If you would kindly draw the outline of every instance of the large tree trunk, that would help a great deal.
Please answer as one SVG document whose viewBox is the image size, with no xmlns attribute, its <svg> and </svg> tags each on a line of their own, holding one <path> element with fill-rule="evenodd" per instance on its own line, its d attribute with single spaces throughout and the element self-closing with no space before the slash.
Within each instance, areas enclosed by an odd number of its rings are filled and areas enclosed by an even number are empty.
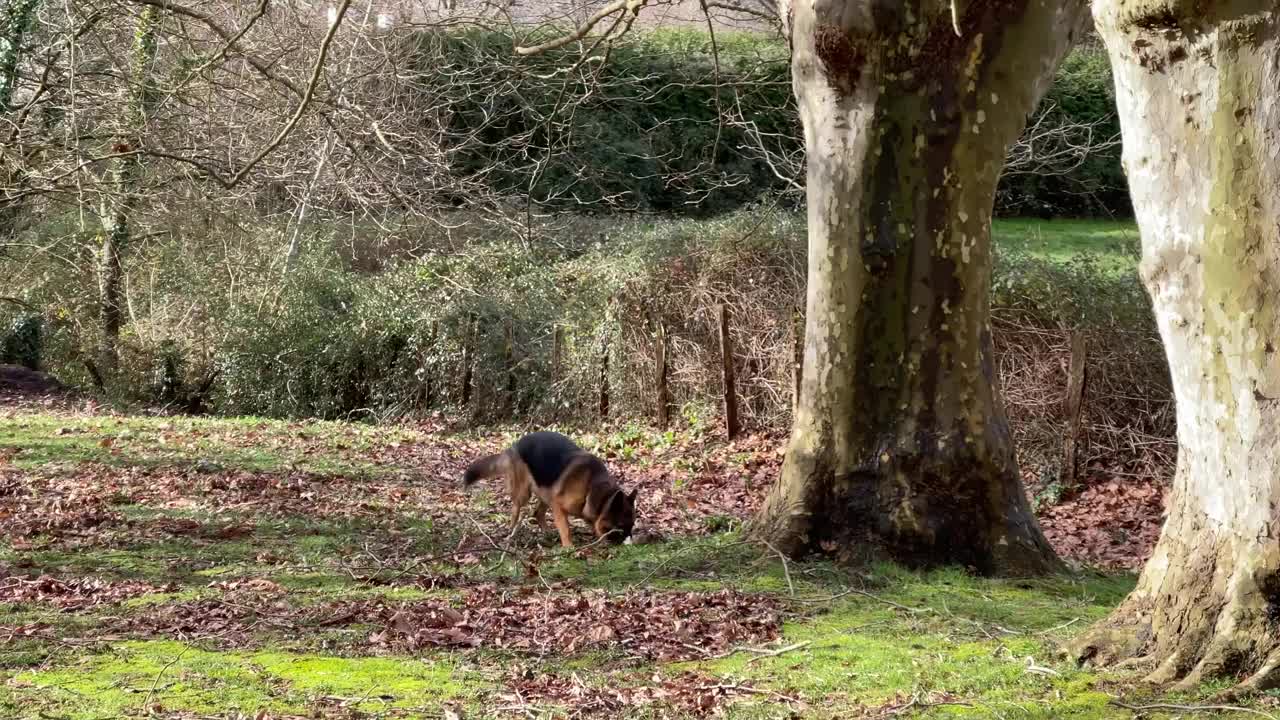
<svg viewBox="0 0 1280 720">
<path fill-rule="evenodd" d="M 1008 145 L 1017 138 L 1085 19 L 1082 0 L 982 0 L 954 7 L 930 0 L 887 2 L 796 0 L 783 13 L 789 20 L 794 85 L 806 138 L 809 248 L 806 342 L 801 392 L 784 469 L 752 530 L 786 553 L 799 554 L 822 542 L 853 544 L 911 564 L 962 563 L 988 573 L 1036 573 L 1058 566 L 1033 517 L 1021 485 L 1005 412 L 996 386 L 989 325 L 990 225 L 995 190 Z"/>
<path fill-rule="evenodd" d="M 1150 663 L 1156 683 L 1180 680 L 1185 687 L 1214 676 L 1243 679 L 1247 689 L 1280 686 L 1280 371 L 1280 110 L 1280 17 L 1272 0 L 1157 2 L 1099 0 L 1094 13 L 1112 59 L 1125 145 L 1124 156 L 1143 243 L 1141 273 L 1150 294 L 1166 350 L 1176 398 L 1179 454 L 1166 525 L 1135 590 L 1111 617 L 1079 638 L 1072 649 L 1078 659 L 1106 662 L 1129 657 Z"/>
<path fill-rule="evenodd" d="M 147 111 L 153 103 L 156 93 L 151 74 L 157 48 L 157 33 L 161 10 L 148 4 L 140 10 L 135 27 L 134 43 L 129 58 L 129 86 L 125 88 L 119 131 L 111 149 L 116 156 L 111 169 L 111 195 L 103 204 L 103 225 L 98 253 L 98 267 L 100 334 L 98 353 L 99 371 L 109 380 L 114 374 L 118 361 L 118 340 L 122 322 L 124 272 L 122 258 L 128 247 L 132 232 L 132 218 L 138 197 L 138 189 L 143 167 L 138 153 L 145 128 Z"/>
</svg>

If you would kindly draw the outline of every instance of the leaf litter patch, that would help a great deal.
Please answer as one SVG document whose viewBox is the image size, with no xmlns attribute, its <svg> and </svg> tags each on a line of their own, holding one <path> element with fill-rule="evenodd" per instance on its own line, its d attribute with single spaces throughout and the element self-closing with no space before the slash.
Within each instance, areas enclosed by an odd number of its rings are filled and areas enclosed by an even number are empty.
<svg viewBox="0 0 1280 720">
<path fill-rule="evenodd" d="M 763 643 L 778 638 L 782 613 L 778 601 L 770 596 L 725 590 L 710 592 L 670 592 L 634 591 L 620 596 L 598 591 L 581 591 L 564 583 L 549 591 L 527 586 L 508 591 L 486 584 L 466 592 L 460 609 L 433 599 L 384 609 L 377 615 L 384 627 L 370 637 L 370 643 L 405 653 L 438 646 L 486 647 L 542 655 L 614 650 L 636 659 L 666 661 L 699 659 L 726 653 L 738 645 Z"/>
<path fill-rule="evenodd" d="M 1088 486 L 1074 497 L 1044 510 L 1038 519 L 1047 538 L 1060 554 L 1078 563 L 1085 563 L 1111 570 L 1139 570 L 1150 555 L 1160 535 L 1167 496 L 1166 489 L 1153 482 L 1136 480 L 1125 482 L 1110 480 Z"/>
<path fill-rule="evenodd" d="M 327 601 L 300 605 L 288 590 L 268 580 L 259 579 L 212 586 L 217 597 L 157 603 L 140 612 L 106 620 L 101 628 L 114 636 L 202 641 L 226 649 L 268 642 L 271 635 L 306 641 L 309 636 L 336 629 L 361 630 L 341 641 L 355 651 L 408 655 L 440 648 L 498 650 L 536 657 L 609 651 L 628 659 L 670 662 L 722 656 L 740 647 L 763 644 L 778 639 L 784 614 L 779 598 L 724 589 L 715 592 L 637 591 L 615 596 L 600 590 L 582 590 L 569 581 L 548 586 L 480 584 L 462 590 L 460 600 L 436 599 L 393 601 L 380 597 L 351 601 Z"/>
<path fill-rule="evenodd" d="M 633 684 L 635 679 L 609 672 L 602 683 L 587 683 L 576 673 L 561 675 L 519 670 L 506 679 L 503 690 L 496 694 L 496 712 L 525 717 L 541 717 L 538 711 L 553 707 L 568 713 L 572 717 L 589 718 L 626 716 L 637 711 L 656 719 L 722 717 L 728 705 L 745 700 L 763 700 L 775 705 L 784 703 L 794 715 L 806 707 L 797 699 L 777 691 L 759 689 L 748 683 L 734 683 L 696 672 L 689 671 L 672 674 L 656 672 L 642 685 Z"/>
<path fill-rule="evenodd" d="M 33 576 L 17 573 L 0 565 L 0 604 L 27 605 L 37 604 L 54 606 L 65 612 L 84 610 L 103 605 L 116 604 L 126 600 L 150 594 L 171 591 L 173 586 L 162 586 L 140 581 L 118 581 L 92 577 L 76 577 L 60 578 L 45 574 Z"/>
</svg>

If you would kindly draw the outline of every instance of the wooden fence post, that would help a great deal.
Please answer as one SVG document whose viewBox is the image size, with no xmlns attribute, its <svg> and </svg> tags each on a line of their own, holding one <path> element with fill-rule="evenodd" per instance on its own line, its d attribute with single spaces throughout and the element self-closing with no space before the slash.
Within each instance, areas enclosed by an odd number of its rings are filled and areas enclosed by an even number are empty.
<svg viewBox="0 0 1280 720">
<path fill-rule="evenodd" d="M 670 407 L 671 401 L 668 383 L 668 344 L 665 323 L 661 319 L 657 323 L 657 353 L 656 386 L 657 424 L 660 429 L 666 429 L 670 421 Z"/>
<path fill-rule="evenodd" d="M 516 410 L 517 383 L 515 354 L 514 347 L 514 321 L 508 317 L 504 324 L 504 363 L 507 374 L 507 383 L 504 401 L 505 411 L 508 415 Z"/>
<path fill-rule="evenodd" d="M 477 329 L 477 318 L 471 314 L 466 323 L 462 353 L 461 404 L 464 408 L 468 406 L 471 398 L 472 390 L 472 368 L 474 361 L 474 345 L 476 341 Z"/>
<path fill-rule="evenodd" d="M 1077 481 L 1077 456 L 1081 441 L 1083 402 L 1086 379 L 1086 346 L 1084 333 L 1080 331 L 1072 331 L 1070 339 L 1070 361 L 1067 396 L 1066 400 L 1068 426 L 1064 446 L 1063 481 L 1066 488 L 1074 487 Z"/>
<path fill-rule="evenodd" d="M 609 366 L 609 341 L 607 335 L 602 337 L 600 356 L 599 401 L 599 416 L 601 420 L 605 420 L 609 417 L 610 403 Z"/>
<path fill-rule="evenodd" d="M 563 326 L 557 322 L 553 327 L 553 340 L 551 362 L 551 380 L 553 385 L 560 380 L 561 367 L 563 347 Z"/>
<path fill-rule="evenodd" d="M 732 340 L 730 332 L 730 312 L 726 304 L 720 304 L 719 309 L 719 335 L 721 348 L 725 419 L 728 438 L 732 440 L 737 436 L 740 430 L 736 390 L 736 383 Z"/>
</svg>

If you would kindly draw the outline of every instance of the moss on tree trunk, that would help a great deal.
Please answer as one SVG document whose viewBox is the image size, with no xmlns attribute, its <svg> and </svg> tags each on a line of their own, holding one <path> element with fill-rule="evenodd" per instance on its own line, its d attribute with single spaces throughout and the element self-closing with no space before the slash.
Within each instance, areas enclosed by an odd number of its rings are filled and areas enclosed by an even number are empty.
<svg viewBox="0 0 1280 720">
<path fill-rule="evenodd" d="M 1143 242 L 1142 276 L 1151 297 L 1168 358 L 1177 406 L 1179 452 L 1166 525 L 1136 588 L 1112 616 L 1077 639 L 1070 650 L 1078 660 L 1104 663 L 1126 661 L 1150 667 L 1152 681 L 1190 687 L 1215 676 L 1240 681 L 1242 689 L 1266 689 L 1280 685 L 1280 404 L 1280 225 L 1280 154 L 1280 18 L 1273 3 L 1256 0 L 1187 3 L 1164 0 L 1138 3 L 1102 0 L 1094 12 L 1112 59 L 1125 144 L 1124 154 Z"/>
<path fill-rule="evenodd" d="M 805 128 L 808 162 L 809 283 L 803 380 L 789 451 L 781 477 L 752 526 L 752 531 L 793 555 L 832 541 L 915 564 L 963 563 L 986 573 L 1037 573 L 1058 566 L 1027 505 L 993 365 L 989 323 L 990 221 L 996 187 L 1008 144 L 1016 139 L 1081 25 L 1082 1 L 987 0 L 956 8 L 937 2 L 908 2 L 893 8 L 854 2 L 796 2 L 784 8 L 792 50 L 794 86 Z"/>
<path fill-rule="evenodd" d="M 162 11 L 149 4 L 140 10 L 135 24 L 134 41 L 129 57 L 128 86 L 122 91 L 123 99 L 118 132 L 109 151 L 115 156 L 111 170 L 111 195 L 104 201 L 102 215 L 104 220 L 98 253 L 99 319 L 100 338 L 98 352 L 99 371 L 108 379 L 114 376 L 119 357 L 118 339 L 123 322 L 123 298 L 124 268 L 122 258 L 127 251 L 132 234 L 132 223 L 143 167 L 139 153 L 146 128 L 146 116 L 157 94 L 152 78 L 152 67 L 157 51 L 157 33 Z"/>
</svg>

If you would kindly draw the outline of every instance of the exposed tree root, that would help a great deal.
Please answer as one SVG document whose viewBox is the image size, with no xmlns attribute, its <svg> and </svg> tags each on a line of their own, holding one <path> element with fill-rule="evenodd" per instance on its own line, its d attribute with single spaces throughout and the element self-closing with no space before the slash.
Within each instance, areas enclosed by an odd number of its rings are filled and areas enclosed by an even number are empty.
<svg viewBox="0 0 1280 720">
<path fill-rule="evenodd" d="M 1230 679 L 1237 683 L 1228 696 L 1252 693 L 1280 686 L 1280 566 L 1280 549 L 1257 538 L 1221 537 L 1209 530 L 1204 518 L 1184 507 L 1176 510 L 1136 589 L 1112 615 L 1074 640 L 1066 650 L 1080 664 L 1151 668 L 1144 681 L 1180 691 L 1191 690 L 1211 679 Z"/>
</svg>

